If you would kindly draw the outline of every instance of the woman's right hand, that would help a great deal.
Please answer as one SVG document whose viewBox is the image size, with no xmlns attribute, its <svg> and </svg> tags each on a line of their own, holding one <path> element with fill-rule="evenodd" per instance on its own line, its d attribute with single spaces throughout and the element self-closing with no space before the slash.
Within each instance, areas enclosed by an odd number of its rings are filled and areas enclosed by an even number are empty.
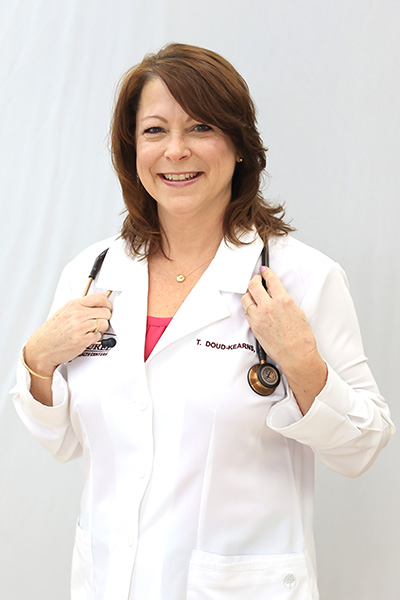
<svg viewBox="0 0 400 600">
<path fill-rule="evenodd" d="M 51 377 L 58 366 L 62 363 L 67 362 L 78 356 L 90 345 L 98 342 L 102 334 L 108 330 L 113 306 L 104 293 L 94 293 L 81 298 L 70 301 L 56 312 L 38 329 L 32 335 L 28 340 L 25 347 L 25 363 L 35 372 L 46 377 Z"/>
</svg>

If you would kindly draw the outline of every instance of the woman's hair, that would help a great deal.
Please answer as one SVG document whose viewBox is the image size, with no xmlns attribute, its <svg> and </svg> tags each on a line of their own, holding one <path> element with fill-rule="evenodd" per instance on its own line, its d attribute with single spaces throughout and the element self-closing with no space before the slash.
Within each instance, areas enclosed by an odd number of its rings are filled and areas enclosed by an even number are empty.
<svg viewBox="0 0 400 600">
<path fill-rule="evenodd" d="M 136 116 L 143 87 L 152 78 L 158 77 L 165 83 L 172 95 L 186 113 L 196 120 L 219 128 L 231 139 L 242 161 L 237 164 L 233 175 L 231 200 L 226 210 L 223 224 L 225 239 L 236 245 L 241 245 L 240 235 L 254 227 L 264 241 L 271 235 L 284 235 L 293 229 L 283 220 L 284 211 L 282 206 L 271 206 L 264 202 L 260 190 L 261 177 L 266 165 L 265 150 L 257 130 L 255 108 L 246 82 L 228 61 L 212 51 L 189 45 L 172 43 L 166 46 L 156 53 L 145 56 L 141 63 L 130 69 L 121 80 L 111 127 L 111 147 L 113 164 L 121 184 L 127 214 L 120 234 L 127 242 L 132 254 L 148 256 L 161 249 L 161 234 L 156 202 L 146 191 L 139 180 L 136 168 Z"/>
</svg>

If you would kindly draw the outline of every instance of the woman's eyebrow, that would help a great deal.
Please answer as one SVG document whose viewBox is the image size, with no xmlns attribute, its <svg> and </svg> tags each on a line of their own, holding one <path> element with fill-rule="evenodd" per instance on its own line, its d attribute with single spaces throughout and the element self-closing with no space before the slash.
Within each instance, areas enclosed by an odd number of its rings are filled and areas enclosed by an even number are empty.
<svg viewBox="0 0 400 600">
<path fill-rule="evenodd" d="M 138 120 L 142 121 L 141 122 L 146 120 L 149 119 L 158 119 L 166 123 L 168 122 L 168 120 L 160 115 L 154 114 L 150 115 L 147 115 Z M 187 122 L 194 120 L 191 116 L 188 115 L 186 119 Z"/>
<path fill-rule="evenodd" d="M 167 121 L 168 120 L 163 117 L 155 114 L 156 115 L 150 115 L 146 116 L 139 120 L 144 121 L 148 119 L 158 119 L 166 123 Z"/>
</svg>

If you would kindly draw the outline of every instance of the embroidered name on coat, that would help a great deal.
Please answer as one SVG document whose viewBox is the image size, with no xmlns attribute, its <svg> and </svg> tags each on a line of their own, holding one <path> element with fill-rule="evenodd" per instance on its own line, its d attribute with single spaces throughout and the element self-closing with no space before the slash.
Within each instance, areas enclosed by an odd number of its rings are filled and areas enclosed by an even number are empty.
<svg viewBox="0 0 400 600">
<path fill-rule="evenodd" d="M 248 350 L 255 353 L 255 349 L 253 345 L 245 343 L 226 344 L 207 340 L 204 344 L 207 348 L 222 350 L 230 350 L 243 349 Z M 197 345 L 203 345 L 202 339 L 196 339 Z"/>
</svg>

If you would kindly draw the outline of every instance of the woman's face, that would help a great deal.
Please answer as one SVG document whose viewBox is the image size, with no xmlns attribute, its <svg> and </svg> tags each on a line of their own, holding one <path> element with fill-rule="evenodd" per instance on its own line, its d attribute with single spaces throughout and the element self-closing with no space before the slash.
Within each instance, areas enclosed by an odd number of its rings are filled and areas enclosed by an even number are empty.
<svg viewBox="0 0 400 600">
<path fill-rule="evenodd" d="M 173 97 L 162 80 L 157 77 L 148 81 L 143 88 L 137 113 L 136 130 L 137 164 L 137 172 L 142 184 L 149 194 L 157 201 L 160 221 L 166 216 L 178 217 L 182 216 L 208 220 L 212 217 L 222 218 L 231 196 L 231 183 L 238 155 L 230 138 L 217 128 L 195 120 L 187 114 Z"/>
</svg>

